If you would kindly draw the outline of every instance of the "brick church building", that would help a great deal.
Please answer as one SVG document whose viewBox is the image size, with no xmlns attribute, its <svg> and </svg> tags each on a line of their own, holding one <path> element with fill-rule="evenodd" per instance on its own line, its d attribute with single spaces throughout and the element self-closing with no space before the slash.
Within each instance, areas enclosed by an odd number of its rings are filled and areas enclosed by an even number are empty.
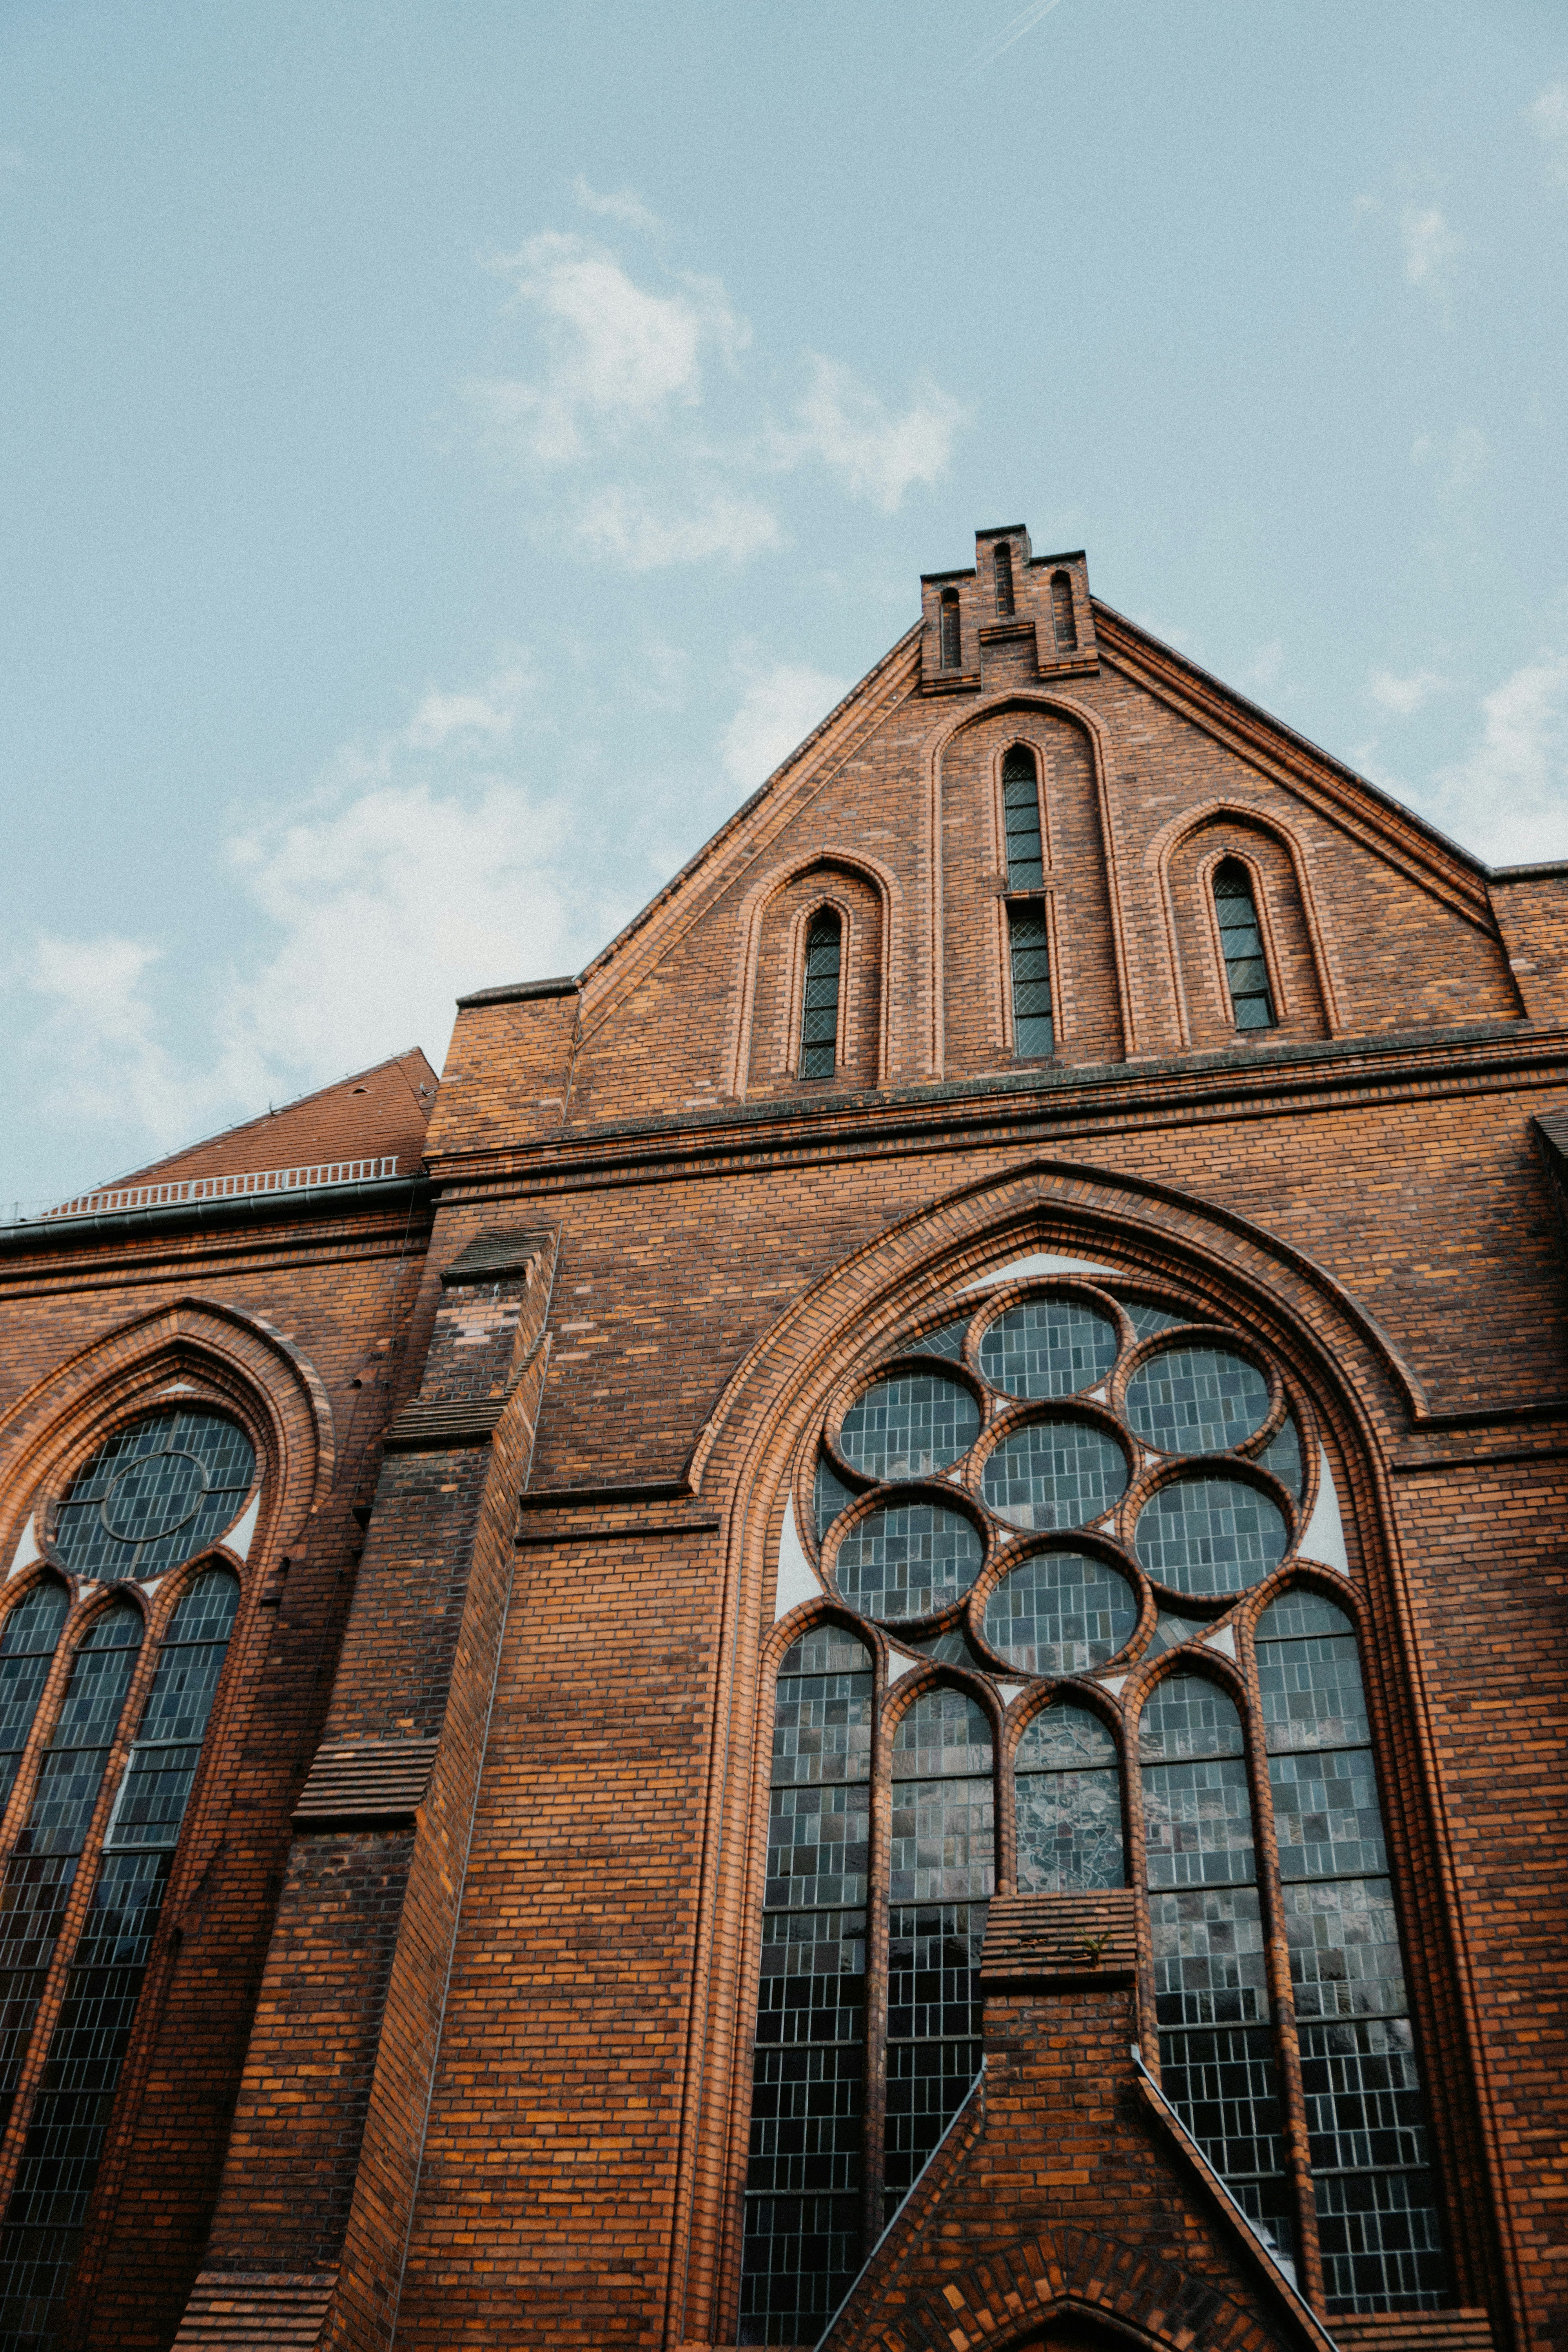
<svg viewBox="0 0 1568 2352">
<path fill-rule="evenodd" d="M 1568 2345 L 1563 1838 L 1568 866 L 1488 867 L 1090 594 L 1085 558 L 983 531 L 973 567 L 926 578 L 920 622 L 585 971 L 465 998 L 441 1078 L 414 1051 L 0 1235 L 0 2352 L 819 2346 L 826 2351 L 1530 2352 Z"/>
</svg>

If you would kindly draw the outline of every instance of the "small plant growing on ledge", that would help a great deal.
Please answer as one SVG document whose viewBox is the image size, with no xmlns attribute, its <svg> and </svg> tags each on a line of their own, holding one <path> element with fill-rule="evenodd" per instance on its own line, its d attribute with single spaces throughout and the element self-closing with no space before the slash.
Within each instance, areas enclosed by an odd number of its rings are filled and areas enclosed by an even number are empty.
<svg viewBox="0 0 1568 2352">
<path fill-rule="evenodd" d="M 1095 1935 L 1085 1934 L 1081 1939 L 1080 1948 L 1089 1965 L 1098 1965 L 1110 1938 L 1110 1930 Z"/>
</svg>

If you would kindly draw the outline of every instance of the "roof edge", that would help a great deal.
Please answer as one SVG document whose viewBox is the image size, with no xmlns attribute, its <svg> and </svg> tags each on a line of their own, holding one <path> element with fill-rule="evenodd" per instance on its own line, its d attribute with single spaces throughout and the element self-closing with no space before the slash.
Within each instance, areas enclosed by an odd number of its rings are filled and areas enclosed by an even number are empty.
<svg viewBox="0 0 1568 2352">
<path fill-rule="evenodd" d="M 298 1216 L 333 1215 L 358 1208 L 417 1210 L 434 1201 L 434 1188 L 428 1176 L 420 1174 L 304 1188 L 294 1192 L 246 1195 L 68 1217 L 46 1217 L 0 1227 L 0 1256 L 61 1246 L 90 1238 L 152 1238 L 214 1227 L 285 1222 Z"/>
</svg>

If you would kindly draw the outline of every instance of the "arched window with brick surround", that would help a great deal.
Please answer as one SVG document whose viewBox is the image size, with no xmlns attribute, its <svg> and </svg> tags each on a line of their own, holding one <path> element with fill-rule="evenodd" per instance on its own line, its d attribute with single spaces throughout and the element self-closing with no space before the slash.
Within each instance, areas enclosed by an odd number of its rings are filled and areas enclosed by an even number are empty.
<svg viewBox="0 0 1568 2352">
<path fill-rule="evenodd" d="M 164 1895 L 194 1787 L 242 1590 L 233 1568 L 199 1558 L 241 1515 L 255 1480 L 255 1448 L 232 1416 L 194 1407 L 142 1415 L 95 1451 L 55 1502 L 39 1497 L 47 1549 L 73 1587 L 47 1577 L 7 1613 L 0 1633 L 0 1685 L 15 1727 L 0 1900 L 0 2115 L 23 2144 L 0 2231 L 0 2341 L 46 2352 L 58 2341 Z M 52 1724 L 38 1708 L 54 1647 L 64 1644 L 70 1661 Z M 91 1888 L 79 1922 L 68 1897 L 83 1878 Z M 46 2046 L 35 2032 L 41 2013 L 53 2019 Z"/>
<path fill-rule="evenodd" d="M 804 1079 L 832 1078 L 837 1068 L 842 958 L 842 921 L 833 908 L 820 908 L 812 917 L 805 934 L 798 1075 Z"/>
<path fill-rule="evenodd" d="M 1442 2306 L 1450 2288 L 1363 1684 L 1356 1581 L 1304 1549 L 1330 1470 L 1307 1392 L 1257 1341 L 1179 1286 L 1090 1274 L 1007 1280 L 931 1298 L 908 1330 L 868 1354 L 829 1405 L 795 1483 L 795 1519 L 824 1590 L 793 1618 L 773 1688 L 773 1767 L 740 2341 L 813 2341 L 972 2089 L 981 2055 L 980 1956 L 992 1895 L 1135 1903 L 1154 1971 L 1142 2053 L 1176 2115 L 1286 2270 L 1332 2315 Z M 1271 1998 L 1268 1949 L 1289 1952 L 1294 2017 Z"/>
</svg>

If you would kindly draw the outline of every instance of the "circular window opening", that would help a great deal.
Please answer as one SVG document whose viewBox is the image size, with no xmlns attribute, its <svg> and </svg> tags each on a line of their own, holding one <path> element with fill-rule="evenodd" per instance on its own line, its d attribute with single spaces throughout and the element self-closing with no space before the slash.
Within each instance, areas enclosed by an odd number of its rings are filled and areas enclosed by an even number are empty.
<svg viewBox="0 0 1568 2352">
<path fill-rule="evenodd" d="M 972 1445 L 982 1425 L 979 1407 L 966 1386 L 940 1374 L 911 1372 L 885 1377 L 866 1391 L 845 1414 L 837 1443 L 845 1459 L 861 1475 L 871 1479 L 916 1479 L 952 1464 Z"/>
<path fill-rule="evenodd" d="M 1004 1311 L 986 1328 L 980 1343 L 980 1366 L 987 1382 L 1008 1395 L 1031 1400 L 1063 1397 L 1096 1384 L 1111 1370 L 1118 1352 L 1118 1335 L 1110 1319 L 1074 1297 L 1029 1298 Z"/>
<path fill-rule="evenodd" d="M 53 1545 L 56 1556 L 68 1570 L 86 1579 L 153 1579 L 179 1564 L 221 1535 L 237 1516 L 255 1476 L 254 1449 L 241 1428 L 221 1413 L 200 1411 L 168 1411 L 150 1416 L 110 1438 L 77 1474 L 57 1510 Z"/>
<path fill-rule="evenodd" d="M 1265 1494 L 1237 1480 L 1188 1476 L 1160 1488 L 1140 1513 L 1135 1532 L 1135 1554 L 1150 1575 L 1171 1588 L 1195 1596 L 1217 1596 L 1248 1589 L 1271 1571 L 1285 1556 L 1288 1539 L 1284 1516 Z"/>
<path fill-rule="evenodd" d="M 1269 1403 L 1268 1384 L 1261 1370 L 1237 1354 L 1215 1348 L 1177 1348 L 1160 1353 L 1138 1368 L 1128 1383 L 1125 1410 L 1128 1423 L 1145 1444 L 1166 1454 L 1194 1454 L 1232 1450 L 1254 1434 L 1267 1418 Z"/>
<path fill-rule="evenodd" d="M 1078 1422 L 1043 1422 L 1027 1424 L 996 1447 L 985 1463 L 982 1482 L 984 1500 L 995 1516 L 1016 1528 L 1044 1531 L 1079 1528 L 1102 1516 L 1118 1502 L 1128 1484 L 1127 1464 L 1121 1448 L 1100 1428 Z"/>
<path fill-rule="evenodd" d="M 972 1588 L 983 1562 L 984 1548 L 976 1528 L 963 1512 L 931 1502 L 910 1502 L 879 1506 L 850 1528 L 840 1542 L 833 1562 L 834 1578 L 844 1599 L 873 1618 L 895 1621 L 930 1616 L 955 1602 Z"/>
<path fill-rule="evenodd" d="M 1139 1617 L 1139 1601 L 1127 1580 L 1101 1560 L 1069 1550 L 1039 1555 L 1026 1560 L 1005 1576 L 986 1600 L 984 1633 L 990 1646 L 1021 1670 L 1044 1675 L 1069 1675 L 1108 1663 L 1129 1641 Z"/>
</svg>

